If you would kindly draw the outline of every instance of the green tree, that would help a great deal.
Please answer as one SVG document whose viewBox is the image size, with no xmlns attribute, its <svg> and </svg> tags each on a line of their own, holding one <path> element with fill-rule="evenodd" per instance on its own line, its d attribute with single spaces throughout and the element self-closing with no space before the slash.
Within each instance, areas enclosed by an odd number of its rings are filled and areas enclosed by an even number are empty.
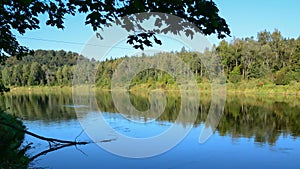
<svg viewBox="0 0 300 169">
<path fill-rule="evenodd" d="M 0 34 L 1 43 L 0 46 L 0 58 L 3 59 L 6 54 L 19 57 L 29 52 L 28 48 L 20 45 L 15 37 L 13 30 L 23 35 L 27 30 L 40 29 L 39 25 L 40 21 L 39 16 L 42 14 L 48 14 L 49 17 L 45 24 L 62 29 L 64 28 L 64 20 L 66 15 L 75 15 L 79 13 L 87 13 L 85 24 L 91 25 L 94 31 L 100 28 L 111 26 L 111 23 L 118 21 L 118 25 L 127 30 L 134 30 L 135 24 L 128 24 L 128 18 L 120 21 L 120 17 L 132 14 L 146 12 L 158 12 L 170 14 L 178 16 L 195 25 L 206 35 L 217 33 L 219 38 L 223 38 L 231 33 L 226 22 L 223 18 L 218 15 L 219 10 L 213 1 L 203 0 L 193 0 L 187 1 L 183 0 L 165 1 L 161 1 L 151 0 L 147 1 L 141 0 L 134 0 L 117 1 L 113 0 L 95 1 L 78 1 L 72 0 L 67 2 L 60 0 L 38 1 L 39 0 L 25 1 L 16 1 L 4 0 L 0 5 L 0 15 L 1 19 L 0 24 L 0 32 L 6 32 Z M 152 32 L 146 31 L 140 34 L 128 36 L 129 42 L 137 48 L 143 48 L 143 45 L 151 46 L 151 42 L 149 42 L 148 38 L 153 36 L 156 43 L 161 43 Z M 184 30 L 184 28 L 189 28 L 189 24 L 187 25 L 185 21 L 176 26 L 164 31 L 172 33 Z M 137 25 L 145 20 L 135 19 L 134 21 Z M 137 46 L 133 42 L 134 40 L 141 43 Z M 193 34 L 190 32 L 182 32 L 191 35 Z M 167 26 L 171 25 L 166 21 Z M 140 39 L 144 39 L 144 41 L 139 41 Z"/>
<path fill-rule="evenodd" d="M 276 72 L 275 77 L 275 84 L 278 85 L 286 85 L 290 83 L 290 82 L 293 78 L 291 72 L 286 69 L 288 68 L 284 68 L 280 69 L 280 70 Z"/>
<path fill-rule="evenodd" d="M 22 73 L 23 71 L 22 78 L 22 85 L 25 86 L 29 84 L 28 81 L 30 74 L 30 70 L 31 64 L 24 64 L 22 68 Z"/>
<path fill-rule="evenodd" d="M 241 80 L 242 76 L 241 75 L 240 68 L 241 67 L 238 66 L 234 67 L 234 68 L 231 72 L 229 76 L 229 80 L 233 83 L 237 83 Z"/>
<path fill-rule="evenodd" d="M 218 55 L 222 61 L 223 66 L 224 65 L 226 73 L 228 74 L 232 71 L 233 67 L 237 66 L 238 62 L 239 61 L 235 60 L 235 52 L 233 47 L 228 44 L 229 43 L 224 40 L 220 42 L 220 43 L 216 49 Z"/>
<path fill-rule="evenodd" d="M 63 79 L 63 83 L 66 85 L 71 85 L 72 83 L 72 76 L 73 78 L 72 68 L 70 66 L 64 65 L 61 71 Z"/>
<path fill-rule="evenodd" d="M 282 58 L 281 53 L 282 55 L 281 51 L 281 47 L 283 38 L 282 37 L 280 31 L 276 30 L 271 34 L 271 40 L 270 44 L 272 49 L 274 52 L 274 59 L 272 67 L 274 68 L 274 71 L 277 71 L 283 67 L 281 66 L 285 64 L 281 62 L 280 58 Z"/>
<path fill-rule="evenodd" d="M 273 60 L 272 59 L 274 54 L 272 50 L 270 45 L 269 44 L 265 44 L 260 47 L 260 54 L 259 52 L 261 63 L 263 64 L 261 64 L 263 68 L 262 72 L 263 71 L 266 74 L 268 74 L 272 72 L 272 64 Z"/>
<path fill-rule="evenodd" d="M 10 91 L 10 89 L 5 87 L 1 79 L 0 81 L 0 94 L 4 93 L 2 92 L 6 92 Z"/>
<path fill-rule="evenodd" d="M 242 69 L 242 74 L 244 78 L 245 79 L 249 79 L 250 75 L 254 73 L 253 72 L 256 67 L 255 63 L 257 58 L 259 47 L 256 41 L 250 38 L 247 38 L 245 41 L 247 42 L 243 44 L 243 48 L 241 54 L 241 59 L 242 65 L 241 63 Z"/>
<path fill-rule="evenodd" d="M 22 68 L 23 66 L 20 64 L 14 66 L 12 71 L 13 71 L 11 79 L 12 79 L 14 85 L 17 86 L 21 86 L 22 84 L 22 73 L 23 75 Z"/>
<path fill-rule="evenodd" d="M 47 65 L 44 65 L 43 64 L 42 69 L 45 74 L 45 84 L 50 86 L 54 85 L 56 80 L 55 77 L 55 72 L 48 67 Z"/>
<path fill-rule="evenodd" d="M 12 82 L 12 78 L 11 80 L 12 74 L 12 68 L 10 67 L 4 67 L 4 69 L 2 71 L 2 80 L 4 84 L 4 85 L 11 86 Z"/>
<path fill-rule="evenodd" d="M 62 71 L 61 67 L 59 67 L 56 72 L 56 77 L 58 85 L 62 85 L 63 83 L 63 78 Z"/>
<path fill-rule="evenodd" d="M 44 80 L 44 73 L 42 71 L 41 67 L 38 62 L 34 62 L 31 64 L 29 77 L 28 81 L 28 85 L 32 86 L 37 85 L 41 85 Z"/>
<path fill-rule="evenodd" d="M 268 33 L 265 29 L 264 31 L 258 33 L 257 35 L 258 43 L 261 45 L 265 45 L 271 42 L 271 35 L 269 31 Z"/>
</svg>

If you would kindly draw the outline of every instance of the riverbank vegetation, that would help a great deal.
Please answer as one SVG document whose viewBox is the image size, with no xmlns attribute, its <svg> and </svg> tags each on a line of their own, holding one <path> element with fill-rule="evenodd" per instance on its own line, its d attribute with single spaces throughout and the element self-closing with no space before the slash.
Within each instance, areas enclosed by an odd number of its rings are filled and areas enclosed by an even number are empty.
<svg viewBox="0 0 300 169">
<path fill-rule="evenodd" d="M 29 147 L 26 146 L 24 147 L 21 146 L 23 142 L 24 136 L 24 132 L 20 131 L 21 130 L 25 130 L 25 127 L 21 121 L 15 117 L 11 115 L 6 113 L 2 110 L 0 108 L 0 168 L 21 168 L 19 169 L 27 168 L 29 163 L 29 158 L 25 153 L 25 152 Z M 9 126 L 7 124 L 11 125 L 19 129 L 21 129 L 19 130 L 15 130 L 13 129 Z"/>
</svg>

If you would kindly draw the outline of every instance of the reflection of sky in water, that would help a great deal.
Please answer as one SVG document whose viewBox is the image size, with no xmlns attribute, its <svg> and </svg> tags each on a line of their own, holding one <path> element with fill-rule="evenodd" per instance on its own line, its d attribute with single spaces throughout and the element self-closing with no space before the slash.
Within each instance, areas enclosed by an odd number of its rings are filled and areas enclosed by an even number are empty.
<svg viewBox="0 0 300 169">
<path fill-rule="evenodd" d="M 274 100 L 266 99 L 262 102 L 260 98 L 257 98 L 261 104 L 258 106 L 255 98 L 242 98 L 239 95 L 237 99 L 228 97 L 227 100 L 229 105 L 225 110 L 228 114 L 223 116 L 219 130 L 208 141 L 203 144 L 199 144 L 198 141 L 203 124 L 192 129 L 186 138 L 175 147 L 169 151 L 158 156 L 142 159 L 132 159 L 120 157 L 112 154 L 102 149 L 96 144 L 92 144 L 81 146 L 74 146 L 58 150 L 50 153 L 37 159 L 32 163 L 33 167 L 41 167 L 57 169 L 64 168 L 103 168 L 107 169 L 132 168 L 159 168 L 163 169 L 170 168 L 176 169 L 211 168 L 280 168 L 300 168 L 300 143 L 299 134 L 297 128 L 293 128 L 298 122 L 299 103 L 286 98 L 280 102 Z M 86 111 L 86 106 L 78 105 L 72 106 L 72 97 L 66 95 L 50 96 L 34 96 L 26 95 L 24 96 L 0 96 L 2 107 L 12 107 L 8 111 L 16 114 L 21 117 L 27 117 L 24 122 L 28 130 L 40 135 L 47 137 L 70 140 L 74 140 L 82 131 L 82 127 L 76 117 L 74 107 L 79 107 Z M 108 123 L 121 133 L 129 136 L 142 137 L 147 137 L 159 134 L 169 128 L 173 122 L 155 121 L 146 124 L 131 122 L 118 113 L 103 113 Z M 26 135 L 25 143 L 33 142 L 33 148 L 29 150 L 28 155 L 34 155 L 47 148 L 48 143 Z M 255 123 L 233 125 L 237 119 L 231 117 L 232 113 L 228 113 L 229 110 L 239 112 L 246 109 L 249 112 L 242 112 L 240 118 L 248 117 L 252 119 L 256 119 Z M 268 142 L 257 142 L 254 137 L 258 134 L 268 138 L 274 135 L 279 135 L 274 144 L 270 146 Z M 277 120 L 275 113 L 278 107 L 286 112 L 281 117 L 291 122 Z M 83 141 L 91 140 L 84 132 L 76 140 Z M 268 118 L 265 122 L 265 126 L 261 124 L 266 114 Z M 83 117 L 92 118 L 94 114 L 90 113 Z M 38 100 L 45 100 L 40 104 L 36 104 Z M 203 110 L 207 102 L 202 101 Z M 110 144 L 110 142 L 106 142 L 102 144 Z M 273 128 L 275 123 L 277 127 Z M 289 134 L 293 133 L 294 137 Z M 242 105 L 244 109 L 240 109 Z M 99 132 L 99 129 L 94 130 Z M 248 136 L 251 138 L 244 138 Z"/>
<path fill-rule="evenodd" d="M 82 153 L 74 147 L 69 147 L 53 152 L 41 157 L 33 163 L 35 166 L 55 168 L 103 168 L 108 169 L 113 168 L 160 168 L 164 169 L 169 168 L 179 169 L 208 168 L 294 168 L 299 168 L 300 152 L 300 140 L 287 136 L 280 136 L 274 147 L 267 144 L 260 145 L 255 143 L 254 139 L 242 138 L 237 138 L 233 139 L 230 135 L 222 136 L 217 132 L 204 144 L 198 144 L 198 138 L 203 125 L 200 126 L 193 128 L 186 138 L 172 150 L 158 156 L 144 159 L 132 159 L 120 157 L 109 153 L 103 150 L 95 144 L 91 144 L 83 146 L 76 147 L 86 154 Z M 25 123 L 29 130 L 42 135 L 73 140 L 82 130 L 78 121 L 74 120 L 65 120 L 58 122 L 26 121 Z M 124 119 L 121 115 L 106 113 L 105 116 L 108 122 L 120 132 L 127 135 L 142 136 L 154 135 L 162 131 L 172 123 L 158 122 L 153 122 L 150 124 L 142 124 L 132 123 Z M 29 136 L 25 140 L 36 142 L 38 146 L 29 152 L 39 152 L 40 148 L 47 147 L 47 143 L 39 141 Z M 86 140 L 89 138 L 83 133 L 77 140 Z"/>
<path fill-rule="evenodd" d="M 122 134 L 131 137 L 141 138 L 152 137 L 160 134 L 169 128 L 172 124 L 169 122 L 163 122 L 155 121 L 147 123 L 141 123 L 132 121 L 125 118 L 120 114 L 118 113 L 102 113 L 106 121 L 113 129 Z"/>
</svg>

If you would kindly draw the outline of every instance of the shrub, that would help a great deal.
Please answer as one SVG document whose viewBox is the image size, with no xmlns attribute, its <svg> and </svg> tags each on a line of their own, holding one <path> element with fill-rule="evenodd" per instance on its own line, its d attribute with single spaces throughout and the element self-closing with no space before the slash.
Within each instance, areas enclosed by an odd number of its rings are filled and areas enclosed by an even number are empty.
<svg viewBox="0 0 300 169">
<path fill-rule="evenodd" d="M 20 150 L 20 147 L 23 141 L 24 137 L 24 133 L 18 130 L 16 130 L 4 124 L 9 124 L 21 129 L 24 130 L 25 128 L 20 120 L 17 119 L 17 118 L 5 113 L 3 110 L 0 110 L 0 168 L 27 168 L 29 161 L 29 159 L 25 154 L 24 150 Z"/>
<path fill-rule="evenodd" d="M 237 83 L 241 81 L 242 77 L 240 71 L 240 67 L 239 66 L 235 66 L 233 70 L 230 72 L 229 79 L 232 83 Z"/>
</svg>

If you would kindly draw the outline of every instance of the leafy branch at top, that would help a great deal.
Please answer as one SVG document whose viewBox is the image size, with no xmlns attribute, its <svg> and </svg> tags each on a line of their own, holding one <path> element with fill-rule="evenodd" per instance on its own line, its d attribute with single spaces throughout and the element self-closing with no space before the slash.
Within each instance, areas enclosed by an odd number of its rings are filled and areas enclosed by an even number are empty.
<svg viewBox="0 0 300 169">
<path fill-rule="evenodd" d="M 161 17 L 167 27 L 163 30 L 158 32 L 165 33 L 169 32 L 175 34 L 182 31 L 187 35 L 192 37 L 192 30 L 183 28 L 189 27 L 188 22 L 196 26 L 204 35 L 217 34 L 219 38 L 223 38 L 228 35 L 230 35 L 230 31 L 226 22 L 223 18 L 218 15 L 219 10 L 214 2 L 210 0 L 174 0 L 170 1 L 152 0 L 88 0 L 84 1 L 74 0 L 65 1 L 61 0 L 50 0 L 46 1 L 34 0 L 15 1 L 7 0 L 3 0 L 0 5 L 0 58 L 2 59 L 8 56 L 16 56 L 20 58 L 30 52 L 28 48 L 19 44 L 12 30 L 14 30 L 22 34 L 29 30 L 39 29 L 40 20 L 38 15 L 47 14 L 48 18 L 46 24 L 60 29 L 64 28 L 65 15 L 75 15 L 79 13 L 86 13 L 85 25 L 91 25 L 94 31 L 107 27 L 112 26 L 112 23 L 119 22 L 121 27 L 128 31 L 134 31 L 135 26 L 150 18 L 137 18 L 133 21 L 126 17 L 120 21 L 118 20 L 125 16 L 138 13 L 148 12 L 157 12 L 169 14 L 177 16 L 185 20 L 187 22 L 173 23 L 169 20 L 167 15 Z M 154 30 L 149 32 L 147 31 L 142 32 L 149 35 L 143 37 L 142 34 L 128 37 L 128 43 L 134 42 L 138 43 L 132 43 L 133 47 L 143 49 L 143 45 L 151 46 L 153 42 L 149 42 L 149 37 L 153 37 L 155 43 L 162 43 L 152 33 L 158 33 Z M 155 26 L 159 28 L 162 23 L 158 20 Z M 134 40 L 138 37 L 137 41 Z"/>
</svg>

